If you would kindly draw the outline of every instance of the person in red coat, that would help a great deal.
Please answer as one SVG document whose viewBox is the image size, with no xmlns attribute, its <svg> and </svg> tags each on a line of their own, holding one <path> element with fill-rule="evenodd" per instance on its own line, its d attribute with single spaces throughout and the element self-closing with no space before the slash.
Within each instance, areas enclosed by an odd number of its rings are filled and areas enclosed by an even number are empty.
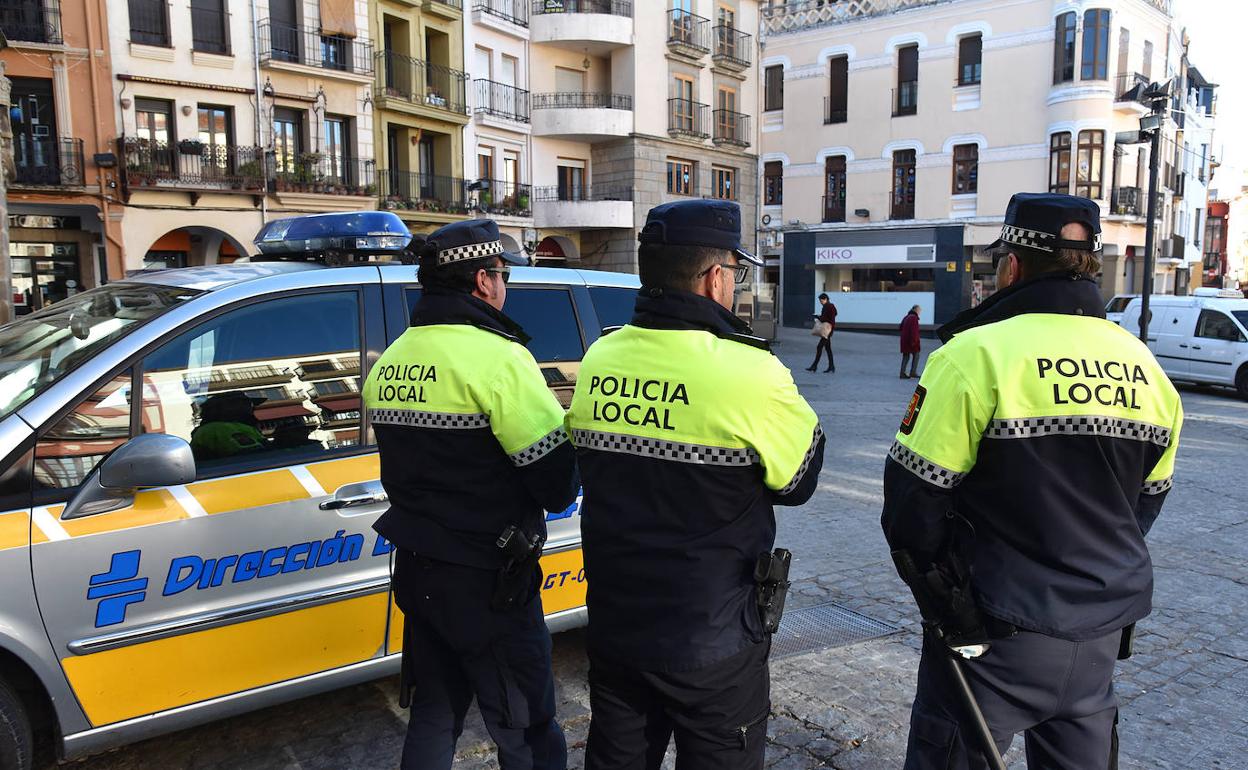
<svg viewBox="0 0 1248 770">
<path fill-rule="evenodd" d="M 900 348 L 902 355 L 900 375 L 901 379 L 918 378 L 917 367 L 921 349 L 920 336 L 920 306 L 914 305 L 900 324 Z M 910 369 L 908 375 L 906 371 L 907 361 L 909 361 Z"/>
<path fill-rule="evenodd" d="M 822 353 L 826 350 L 828 361 L 825 373 L 835 372 L 835 365 L 830 340 L 835 327 L 835 321 L 837 314 L 837 310 L 834 304 L 830 302 L 829 296 L 825 292 L 817 296 L 822 308 L 819 316 L 814 316 L 820 323 L 825 324 L 826 336 L 821 335 L 817 345 L 815 361 L 806 370 L 816 372 Z"/>
</svg>

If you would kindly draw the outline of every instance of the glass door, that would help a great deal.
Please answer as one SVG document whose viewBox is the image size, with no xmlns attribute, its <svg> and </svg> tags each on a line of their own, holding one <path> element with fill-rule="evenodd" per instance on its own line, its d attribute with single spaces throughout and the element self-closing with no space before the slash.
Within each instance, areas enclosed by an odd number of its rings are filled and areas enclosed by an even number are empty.
<svg viewBox="0 0 1248 770">
<path fill-rule="evenodd" d="M 12 257 L 12 282 L 16 315 L 23 315 L 41 309 L 83 290 L 76 243 L 33 242 L 15 242 L 10 244 L 10 253 Z"/>
</svg>

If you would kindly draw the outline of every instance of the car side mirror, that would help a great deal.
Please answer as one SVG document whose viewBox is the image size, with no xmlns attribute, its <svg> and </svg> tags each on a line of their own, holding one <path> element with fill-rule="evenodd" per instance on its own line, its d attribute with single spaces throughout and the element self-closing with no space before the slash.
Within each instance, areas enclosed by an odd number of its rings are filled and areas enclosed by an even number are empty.
<svg viewBox="0 0 1248 770">
<path fill-rule="evenodd" d="M 196 478 L 196 466 L 191 447 L 184 439 L 173 435 L 152 433 L 137 436 L 112 452 L 88 477 L 79 491 L 68 504 L 60 518 L 65 520 L 103 513 L 132 505 L 137 489 L 187 484 Z"/>
</svg>

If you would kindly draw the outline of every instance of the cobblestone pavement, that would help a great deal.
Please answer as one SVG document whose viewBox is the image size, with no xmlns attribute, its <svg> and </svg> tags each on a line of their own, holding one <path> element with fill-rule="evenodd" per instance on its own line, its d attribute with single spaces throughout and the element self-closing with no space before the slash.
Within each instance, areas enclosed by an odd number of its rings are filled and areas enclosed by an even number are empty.
<svg viewBox="0 0 1248 770">
<path fill-rule="evenodd" d="M 773 717 L 769 731 L 769 768 L 899 768 L 903 756 L 918 648 L 917 617 L 905 587 L 894 574 L 878 524 L 883 458 L 914 384 L 897 378 L 896 338 L 838 332 L 834 339 L 840 369 L 834 374 L 804 372 L 814 342 L 806 333 L 785 331 L 777 351 L 820 416 L 830 438 L 818 495 L 803 509 L 779 509 L 779 543 L 795 552 L 792 608 L 833 601 L 904 628 L 896 635 L 839 649 L 800 655 L 773 664 Z M 1141 626 L 1134 658 L 1119 665 L 1116 684 L 1122 702 L 1120 730 L 1124 768 L 1242 768 L 1248 755 L 1248 587 L 1248 405 L 1224 390 L 1184 388 L 1186 419 L 1173 492 L 1149 540 L 1156 568 L 1155 611 Z M 139 768 L 367 768 L 396 766 L 406 721 L 396 702 L 396 681 L 384 679 L 141 743 L 82 763 L 91 770 L 129 770 Z M 589 717 L 582 633 L 570 632 L 555 637 L 555 659 L 561 719 L 568 736 L 573 767 L 581 767 Z M 461 743 L 456 768 L 479 770 L 498 767 L 478 717 L 473 715 Z M 1013 767 L 1023 767 L 1019 740 L 1009 758 Z"/>
</svg>

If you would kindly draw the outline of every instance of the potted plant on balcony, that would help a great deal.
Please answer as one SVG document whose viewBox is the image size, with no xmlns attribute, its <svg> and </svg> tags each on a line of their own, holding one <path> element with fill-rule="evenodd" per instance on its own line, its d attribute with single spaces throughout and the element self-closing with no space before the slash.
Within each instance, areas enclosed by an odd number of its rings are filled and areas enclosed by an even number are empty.
<svg viewBox="0 0 1248 770">
<path fill-rule="evenodd" d="M 493 199 L 492 190 L 487 187 L 487 188 L 479 190 L 479 202 L 481 207 L 487 210 L 493 205 Z"/>
<path fill-rule="evenodd" d="M 528 212 L 530 203 L 529 192 L 525 190 L 522 190 L 518 192 L 516 199 L 518 208 L 522 212 Z"/>
<path fill-rule="evenodd" d="M 252 160 L 240 165 L 238 169 L 238 178 L 244 187 L 249 190 L 260 189 L 263 184 L 263 168 L 260 162 Z"/>
<path fill-rule="evenodd" d="M 203 149 L 203 144 L 196 140 L 184 139 L 179 141 L 178 148 L 180 153 L 186 155 L 202 155 Z"/>
</svg>

